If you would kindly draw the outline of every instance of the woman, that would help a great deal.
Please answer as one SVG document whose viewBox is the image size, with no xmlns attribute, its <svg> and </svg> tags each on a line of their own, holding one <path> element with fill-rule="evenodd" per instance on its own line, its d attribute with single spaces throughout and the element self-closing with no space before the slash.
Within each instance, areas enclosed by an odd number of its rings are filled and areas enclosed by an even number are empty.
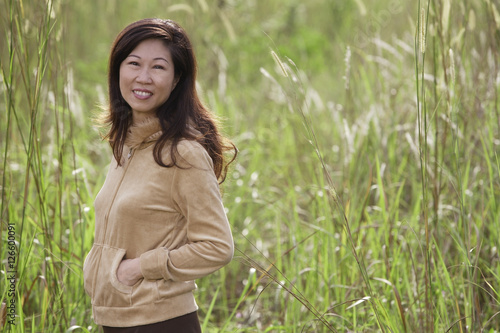
<svg viewBox="0 0 500 333">
<path fill-rule="evenodd" d="M 105 332 L 201 332 L 193 292 L 196 287 L 194 280 L 207 275 L 229 263 L 233 255 L 233 242 L 229 224 L 222 203 L 218 186 L 225 178 L 228 163 L 224 159 L 224 151 L 233 150 L 233 161 L 237 150 L 219 134 L 214 119 L 198 98 L 196 90 L 196 61 L 191 44 L 184 30 L 172 20 L 146 19 L 130 24 L 117 37 L 111 49 L 108 80 L 110 105 L 105 121 L 110 127 L 106 137 L 109 141 L 113 152 L 112 162 L 103 186 L 95 200 L 96 227 L 94 244 L 84 263 L 84 286 L 91 298 L 94 321 L 103 327 Z"/>
</svg>

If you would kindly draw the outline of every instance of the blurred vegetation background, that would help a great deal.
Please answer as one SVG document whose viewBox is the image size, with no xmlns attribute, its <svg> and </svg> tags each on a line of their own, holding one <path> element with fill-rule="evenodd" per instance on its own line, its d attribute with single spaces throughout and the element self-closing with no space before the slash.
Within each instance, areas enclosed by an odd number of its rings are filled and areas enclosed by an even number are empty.
<svg viewBox="0 0 500 333">
<path fill-rule="evenodd" d="M 90 301 L 83 291 L 82 264 L 93 242 L 94 219 L 93 200 L 102 185 L 111 154 L 108 144 L 102 141 L 92 119 L 106 105 L 108 53 L 113 39 L 128 23 L 146 17 L 170 18 L 182 24 L 193 42 L 199 66 L 198 86 L 205 103 L 223 120 L 224 131 L 239 147 L 240 155 L 222 189 L 237 248 L 234 262 L 215 274 L 199 280 L 196 295 L 205 332 L 497 332 L 500 325 L 499 241 L 500 219 L 500 65 L 500 4 L 493 0 L 371 1 L 299 0 L 222 0 L 148 1 L 2 0 L 0 7 L 1 28 L 0 141 L 1 217 L 0 329 L 7 332 L 99 332 L 91 318 Z M 16 280 L 14 297 L 10 292 L 8 259 L 15 255 Z M 15 225 L 15 252 L 9 248 L 8 224 Z M 11 299 L 16 305 L 14 325 L 9 323 Z"/>
</svg>

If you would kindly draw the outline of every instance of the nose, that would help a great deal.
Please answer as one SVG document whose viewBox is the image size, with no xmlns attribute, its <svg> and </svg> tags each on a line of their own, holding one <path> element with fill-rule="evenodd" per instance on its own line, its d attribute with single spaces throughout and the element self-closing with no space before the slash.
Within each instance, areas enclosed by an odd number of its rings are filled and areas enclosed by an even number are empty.
<svg viewBox="0 0 500 333">
<path fill-rule="evenodd" d="M 136 80 L 139 83 L 151 83 L 152 81 L 151 76 L 148 69 L 147 68 L 143 68 L 138 74 Z"/>
</svg>

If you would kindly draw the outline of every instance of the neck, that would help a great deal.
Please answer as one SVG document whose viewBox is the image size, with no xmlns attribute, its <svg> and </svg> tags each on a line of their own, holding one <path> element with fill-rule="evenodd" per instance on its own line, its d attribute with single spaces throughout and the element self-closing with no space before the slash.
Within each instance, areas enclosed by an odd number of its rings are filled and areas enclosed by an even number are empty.
<svg viewBox="0 0 500 333">
<path fill-rule="evenodd" d="M 144 122 L 149 120 L 150 119 L 158 118 L 154 112 L 149 113 L 151 112 L 143 113 L 145 112 L 137 112 L 133 111 L 132 116 L 132 123 L 133 125 L 137 125 Z"/>
</svg>

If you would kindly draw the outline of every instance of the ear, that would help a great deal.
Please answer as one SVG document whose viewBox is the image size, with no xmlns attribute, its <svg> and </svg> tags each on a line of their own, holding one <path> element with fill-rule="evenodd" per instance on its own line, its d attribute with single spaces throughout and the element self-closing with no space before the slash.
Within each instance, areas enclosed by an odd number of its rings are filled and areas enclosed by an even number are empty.
<svg viewBox="0 0 500 333">
<path fill-rule="evenodd" d="M 181 76 L 179 75 L 178 77 L 174 78 L 173 86 L 172 87 L 172 91 L 174 90 L 176 86 L 179 81 Z"/>
</svg>

